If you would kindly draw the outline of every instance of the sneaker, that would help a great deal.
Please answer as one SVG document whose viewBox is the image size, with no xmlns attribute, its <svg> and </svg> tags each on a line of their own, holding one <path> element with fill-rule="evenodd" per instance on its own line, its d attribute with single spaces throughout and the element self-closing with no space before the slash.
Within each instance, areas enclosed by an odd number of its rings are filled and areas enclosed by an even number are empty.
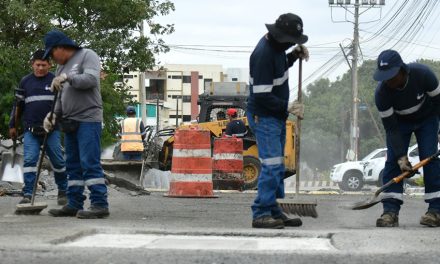
<svg viewBox="0 0 440 264">
<path fill-rule="evenodd" d="M 58 191 L 57 202 L 58 205 L 62 206 L 67 205 L 67 196 L 65 191 Z"/>
<path fill-rule="evenodd" d="M 257 218 L 252 221 L 252 227 L 255 228 L 261 228 L 276 229 L 280 229 L 284 228 L 284 224 L 282 219 L 275 219 L 271 216 L 263 216 L 258 218 Z"/>
<path fill-rule="evenodd" d="M 69 207 L 66 205 L 59 209 L 51 209 L 47 212 L 51 215 L 55 217 L 73 217 L 77 215 L 78 209 L 74 209 Z"/>
<path fill-rule="evenodd" d="M 302 222 L 300 218 L 290 218 L 286 215 L 285 214 L 281 214 L 279 217 L 275 217 L 275 219 L 281 219 L 283 221 L 284 225 L 285 226 L 294 227 L 298 227 L 302 225 Z"/>
<path fill-rule="evenodd" d="M 381 216 L 381 217 L 377 219 L 376 224 L 377 227 L 398 227 L 399 225 L 398 220 L 398 216 L 396 213 L 392 212 L 384 212 Z"/>
<path fill-rule="evenodd" d="M 31 203 L 31 196 L 23 196 L 22 200 L 19 201 L 19 204 L 24 204 Z"/>
<path fill-rule="evenodd" d="M 426 214 L 421 217 L 420 223 L 421 225 L 425 225 L 431 227 L 439 227 L 440 225 L 440 213 L 429 211 Z"/>
<path fill-rule="evenodd" d="M 105 218 L 109 216 L 109 212 L 108 208 L 106 208 L 93 206 L 88 209 L 90 210 L 82 210 L 78 211 L 77 215 L 77 218 L 84 219 L 90 219 Z"/>
</svg>

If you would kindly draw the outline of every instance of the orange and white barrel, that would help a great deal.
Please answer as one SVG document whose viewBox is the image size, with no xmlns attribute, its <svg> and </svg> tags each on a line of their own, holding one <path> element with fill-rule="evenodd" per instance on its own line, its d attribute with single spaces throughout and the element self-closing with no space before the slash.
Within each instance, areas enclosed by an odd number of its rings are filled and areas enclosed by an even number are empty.
<svg viewBox="0 0 440 264">
<path fill-rule="evenodd" d="M 243 165 L 243 142 L 241 138 L 227 137 L 225 138 L 218 138 L 214 140 L 213 159 L 213 179 L 214 189 L 233 190 L 244 190 Z"/>
<path fill-rule="evenodd" d="M 215 197 L 213 193 L 212 170 L 211 145 L 210 131 L 194 128 L 188 129 L 180 129 L 176 130 L 174 137 L 170 187 L 167 197 L 191 197 L 210 198 Z"/>
</svg>

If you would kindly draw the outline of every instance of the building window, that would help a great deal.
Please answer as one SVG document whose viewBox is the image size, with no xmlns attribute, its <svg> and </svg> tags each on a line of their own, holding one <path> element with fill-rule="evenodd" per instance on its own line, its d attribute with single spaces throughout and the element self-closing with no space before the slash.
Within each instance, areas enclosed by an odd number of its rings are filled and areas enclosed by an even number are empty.
<svg viewBox="0 0 440 264">
<path fill-rule="evenodd" d="M 191 96 L 183 96 L 183 102 L 191 102 Z"/>
<path fill-rule="evenodd" d="M 171 75 L 167 77 L 170 79 L 182 79 L 182 76 L 178 75 Z"/>
<path fill-rule="evenodd" d="M 232 81 L 238 81 L 238 78 L 232 78 Z"/>
<path fill-rule="evenodd" d="M 123 78 L 128 79 L 132 79 L 133 77 L 133 75 L 123 75 Z"/>
<path fill-rule="evenodd" d="M 191 76 L 183 76 L 183 81 L 181 82 L 186 83 L 191 83 Z"/>
<path fill-rule="evenodd" d="M 203 79 L 203 75 L 199 75 L 198 78 L 199 79 Z"/>
</svg>

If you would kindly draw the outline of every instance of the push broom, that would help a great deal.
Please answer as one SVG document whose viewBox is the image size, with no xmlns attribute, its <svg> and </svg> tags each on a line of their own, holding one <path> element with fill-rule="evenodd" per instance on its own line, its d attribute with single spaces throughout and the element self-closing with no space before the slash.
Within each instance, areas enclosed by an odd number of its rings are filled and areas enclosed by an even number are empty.
<svg viewBox="0 0 440 264">
<path fill-rule="evenodd" d="M 295 138 L 295 155 L 296 175 L 295 198 L 291 199 L 277 199 L 277 203 L 286 214 L 292 214 L 300 216 L 304 216 L 316 218 L 319 217 L 316 210 L 317 202 L 313 202 L 301 201 L 298 198 L 299 194 L 300 174 L 300 150 L 301 128 L 301 120 L 298 116 L 295 125 L 296 129 Z M 302 103 L 302 60 L 300 57 L 299 62 L 298 90 L 297 102 Z"/>
<path fill-rule="evenodd" d="M 44 136 L 43 142 L 38 161 L 36 177 L 34 182 L 32 195 L 31 199 L 31 203 L 17 204 L 15 214 L 30 215 L 38 215 L 43 209 L 47 208 L 47 204 L 42 202 L 38 203 L 35 202 L 36 193 L 42 166 L 42 163 L 45 155 L 47 142 L 49 133 L 47 131 Z M 54 99 L 53 103 L 51 107 L 51 111 L 49 116 L 49 120 L 52 121 L 54 110 L 58 95 L 58 93 L 55 89 L 54 94 Z"/>
</svg>

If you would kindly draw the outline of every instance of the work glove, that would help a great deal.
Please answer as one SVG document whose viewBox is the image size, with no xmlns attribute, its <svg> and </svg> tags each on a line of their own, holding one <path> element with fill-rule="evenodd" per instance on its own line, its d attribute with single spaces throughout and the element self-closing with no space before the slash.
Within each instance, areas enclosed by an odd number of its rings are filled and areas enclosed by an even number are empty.
<svg viewBox="0 0 440 264">
<path fill-rule="evenodd" d="M 46 116 L 43 122 L 43 126 L 46 132 L 48 133 L 53 130 L 53 129 L 55 125 L 56 119 L 56 115 L 54 112 L 52 115 L 52 119 L 49 119 L 50 117 L 51 112 L 49 112 Z"/>
<path fill-rule="evenodd" d="M 62 84 L 67 80 L 67 75 L 64 73 L 61 74 L 53 79 L 53 80 L 50 87 L 51 92 L 57 91 L 61 91 L 63 87 L 62 88 Z"/>
<path fill-rule="evenodd" d="M 294 49 L 293 52 L 297 58 L 304 59 L 302 60 L 308 61 L 309 59 L 309 52 L 307 48 L 304 45 L 300 44 L 301 45 L 297 45 Z"/>
<path fill-rule="evenodd" d="M 412 171 L 412 166 L 410 162 L 409 161 L 407 156 L 401 156 L 403 157 L 399 158 L 397 162 L 402 172 L 411 171 Z"/>
<path fill-rule="evenodd" d="M 16 140 L 17 138 L 17 132 L 16 128 L 10 128 L 9 131 L 10 138 L 13 140 Z"/>
<path fill-rule="evenodd" d="M 299 102 L 296 100 L 294 101 L 289 103 L 288 110 L 288 112 L 293 114 L 297 117 L 302 120 L 304 117 L 304 104 Z"/>
</svg>

